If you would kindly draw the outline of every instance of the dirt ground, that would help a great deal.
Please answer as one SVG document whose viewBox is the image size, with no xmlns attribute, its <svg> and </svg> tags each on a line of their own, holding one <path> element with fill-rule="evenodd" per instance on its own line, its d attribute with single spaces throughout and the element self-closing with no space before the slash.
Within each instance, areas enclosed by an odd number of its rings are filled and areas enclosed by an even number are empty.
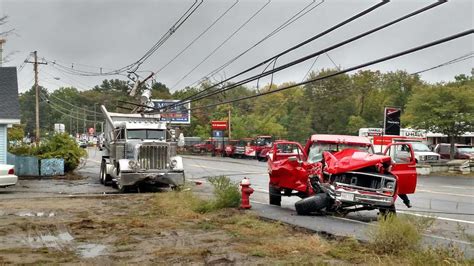
<svg viewBox="0 0 474 266">
<path fill-rule="evenodd" d="M 283 225 L 278 224 L 266 227 L 267 223 L 237 210 L 227 210 L 207 215 L 202 215 L 179 207 L 179 202 L 186 200 L 187 195 L 172 192 L 153 194 L 110 195 L 74 198 L 45 198 L 30 200 L 15 199 L 0 202 L 0 263 L 30 264 L 49 263 L 86 263 L 95 264 L 138 263 L 153 264 L 158 263 L 177 264 L 269 264 L 283 254 L 275 256 L 271 250 L 255 250 L 251 253 L 245 245 L 247 239 L 265 234 L 274 234 L 274 230 L 283 231 Z M 289 250 L 280 248 L 277 252 L 294 251 L 292 258 L 297 259 L 298 250 L 293 246 Z M 295 234 L 292 238 L 302 234 L 296 231 L 287 233 Z M 321 242 L 314 248 L 324 248 Z M 319 237 L 311 240 L 319 243 Z"/>
</svg>

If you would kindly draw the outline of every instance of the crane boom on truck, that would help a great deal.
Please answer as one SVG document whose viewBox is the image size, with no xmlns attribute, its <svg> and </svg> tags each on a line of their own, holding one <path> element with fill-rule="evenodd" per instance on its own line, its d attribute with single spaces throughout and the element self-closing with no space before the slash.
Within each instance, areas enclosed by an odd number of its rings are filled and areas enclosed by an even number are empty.
<svg viewBox="0 0 474 266">
<path fill-rule="evenodd" d="M 167 123 L 160 120 L 160 114 L 131 114 L 108 112 L 106 108 L 102 105 L 101 110 L 106 119 L 104 129 L 104 148 L 102 152 L 102 156 L 100 172 L 100 180 L 104 185 L 115 184 L 121 192 L 126 192 L 143 185 L 149 185 L 163 187 L 179 188 L 184 185 L 185 177 L 182 158 L 176 155 L 177 143 L 170 135 L 167 128 Z"/>
</svg>

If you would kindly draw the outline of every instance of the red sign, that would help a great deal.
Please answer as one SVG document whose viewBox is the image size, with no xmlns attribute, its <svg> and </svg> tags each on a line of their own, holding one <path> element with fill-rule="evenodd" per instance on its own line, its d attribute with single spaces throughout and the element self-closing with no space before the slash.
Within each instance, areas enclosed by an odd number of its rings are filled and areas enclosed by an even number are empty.
<svg viewBox="0 0 474 266">
<path fill-rule="evenodd" d="M 214 130 L 226 130 L 228 125 L 227 122 L 228 121 L 211 121 L 211 128 Z"/>
<path fill-rule="evenodd" d="M 88 131 L 89 135 L 93 135 L 95 131 L 94 128 L 89 128 Z"/>
</svg>

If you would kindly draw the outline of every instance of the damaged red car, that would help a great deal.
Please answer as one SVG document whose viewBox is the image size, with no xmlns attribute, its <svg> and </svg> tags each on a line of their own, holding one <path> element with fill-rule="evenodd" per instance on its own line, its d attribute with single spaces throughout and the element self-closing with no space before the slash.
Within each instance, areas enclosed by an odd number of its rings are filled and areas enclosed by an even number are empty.
<svg viewBox="0 0 474 266">
<path fill-rule="evenodd" d="M 298 142 L 283 141 L 275 142 L 268 157 L 268 169 L 270 177 L 269 188 L 269 196 L 270 204 L 281 206 L 281 196 L 298 196 L 303 199 L 295 203 L 295 208 L 298 214 L 304 215 L 314 212 L 332 212 L 345 213 L 363 210 L 370 210 L 379 209 L 381 213 L 395 212 L 395 201 L 398 195 L 411 194 L 415 192 L 417 180 L 415 157 L 410 143 L 393 143 L 388 146 L 383 154 L 375 154 L 369 139 L 362 137 L 339 135 L 329 135 L 317 134 L 310 137 L 304 148 Z"/>
</svg>

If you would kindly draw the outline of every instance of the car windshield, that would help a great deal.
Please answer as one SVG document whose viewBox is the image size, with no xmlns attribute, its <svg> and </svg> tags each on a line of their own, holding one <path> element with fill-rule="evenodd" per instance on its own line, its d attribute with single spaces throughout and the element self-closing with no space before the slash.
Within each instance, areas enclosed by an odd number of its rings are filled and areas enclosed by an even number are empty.
<svg viewBox="0 0 474 266">
<path fill-rule="evenodd" d="M 411 143 L 414 151 L 417 152 L 429 152 L 431 151 L 427 145 L 422 143 Z"/>
<path fill-rule="evenodd" d="M 166 132 L 164 130 L 148 129 L 129 129 L 131 130 L 127 130 L 127 138 L 130 139 L 149 139 L 164 140 L 166 136 Z"/>
<path fill-rule="evenodd" d="M 458 151 L 461 153 L 474 153 L 474 147 L 464 146 L 466 147 L 458 147 Z"/>
<path fill-rule="evenodd" d="M 255 140 L 257 146 L 264 146 L 269 144 L 270 142 L 271 144 L 271 138 L 257 138 L 256 141 Z"/>
<path fill-rule="evenodd" d="M 308 162 L 312 163 L 316 162 L 321 161 L 323 157 L 322 153 L 325 151 L 335 152 L 340 151 L 346 149 L 354 149 L 359 150 L 364 152 L 373 153 L 373 149 L 371 145 L 356 144 L 350 145 L 352 144 L 340 144 L 324 143 L 320 143 L 314 142 L 311 146 L 309 150 L 308 158 Z"/>
</svg>

